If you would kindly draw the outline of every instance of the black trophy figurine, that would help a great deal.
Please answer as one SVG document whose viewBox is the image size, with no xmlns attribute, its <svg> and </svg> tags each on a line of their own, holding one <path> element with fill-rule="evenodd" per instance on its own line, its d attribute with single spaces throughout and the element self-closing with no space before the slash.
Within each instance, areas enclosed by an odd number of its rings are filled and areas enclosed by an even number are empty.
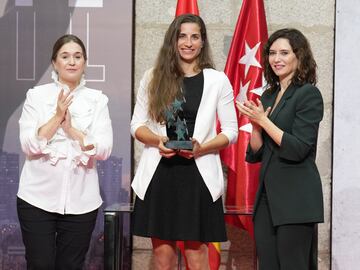
<svg viewBox="0 0 360 270">
<path fill-rule="evenodd" d="M 165 143 L 165 147 L 173 149 L 183 149 L 192 150 L 192 141 L 190 140 L 188 131 L 185 118 L 184 118 L 182 113 L 183 111 L 182 104 L 186 101 L 182 100 L 175 99 L 175 100 L 169 107 L 165 112 L 166 123 L 170 131 L 168 135 L 169 141 Z"/>
</svg>

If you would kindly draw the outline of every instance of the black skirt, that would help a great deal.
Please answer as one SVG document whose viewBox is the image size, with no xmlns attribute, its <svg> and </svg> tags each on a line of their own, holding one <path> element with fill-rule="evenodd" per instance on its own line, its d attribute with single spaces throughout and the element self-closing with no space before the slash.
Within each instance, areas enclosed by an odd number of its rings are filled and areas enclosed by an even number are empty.
<svg viewBox="0 0 360 270">
<path fill-rule="evenodd" d="M 213 202 L 211 195 L 204 182 L 193 159 L 189 160 L 179 156 L 175 156 L 169 159 L 162 158 L 156 170 L 146 193 L 144 200 L 136 198 L 133 216 L 133 234 L 145 237 L 152 237 L 164 240 L 185 240 L 205 242 L 222 242 L 227 240 L 221 196 L 217 201 Z"/>
</svg>

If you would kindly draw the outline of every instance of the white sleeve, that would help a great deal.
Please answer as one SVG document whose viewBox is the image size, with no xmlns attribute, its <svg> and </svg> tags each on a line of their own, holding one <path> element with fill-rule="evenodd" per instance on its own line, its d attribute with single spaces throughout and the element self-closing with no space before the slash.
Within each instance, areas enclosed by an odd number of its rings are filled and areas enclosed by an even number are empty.
<svg viewBox="0 0 360 270">
<path fill-rule="evenodd" d="M 218 116 L 221 126 L 221 134 L 223 134 L 229 139 L 229 144 L 236 143 L 238 134 L 238 126 L 235 108 L 234 101 L 233 90 L 231 85 L 226 75 L 223 72 L 224 76 L 223 85 L 220 94 L 217 106 L 217 112 Z"/>
<path fill-rule="evenodd" d="M 87 151 L 83 151 L 77 141 L 73 143 L 73 150 L 77 153 L 73 156 L 77 164 L 81 163 L 86 165 L 90 157 L 92 157 L 98 160 L 106 160 L 110 155 L 112 150 L 113 142 L 113 132 L 108 107 L 108 99 L 105 95 L 101 94 L 97 103 L 93 121 L 89 129 L 85 131 L 86 134 L 83 141 L 84 146 L 90 145 L 94 145 L 93 149 Z"/>
<path fill-rule="evenodd" d="M 144 75 L 140 82 L 140 84 L 137 95 L 133 115 L 131 121 L 131 133 L 134 138 L 135 138 L 135 133 L 137 129 L 141 126 L 146 126 L 149 120 L 148 109 L 148 97 L 147 88 L 150 70 L 148 70 Z"/>
<path fill-rule="evenodd" d="M 22 112 L 21 116 L 19 120 L 20 138 L 21 147 L 24 153 L 29 156 L 33 155 L 42 154 L 46 152 L 47 139 L 38 137 L 39 122 L 40 117 L 38 109 L 40 108 L 40 105 L 34 97 L 34 89 L 30 89 L 27 93 L 25 102 L 24 103 Z"/>
</svg>

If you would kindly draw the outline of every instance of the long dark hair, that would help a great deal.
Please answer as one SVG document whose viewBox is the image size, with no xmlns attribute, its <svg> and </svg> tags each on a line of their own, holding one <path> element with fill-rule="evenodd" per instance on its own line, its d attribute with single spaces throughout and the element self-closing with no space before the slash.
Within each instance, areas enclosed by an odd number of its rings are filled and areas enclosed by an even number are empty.
<svg viewBox="0 0 360 270">
<path fill-rule="evenodd" d="M 269 38 L 267 42 L 264 46 L 263 53 L 263 58 L 264 76 L 266 80 L 268 85 L 268 89 L 274 90 L 278 87 L 279 83 L 279 78 L 274 72 L 271 67 L 269 63 L 269 53 L 271 45 L 279 38 L 283 38 L 288 40 L 290 45 L 298 60 L 299 64 L 290 82 L 297 85 L 302 85 L 308 83 L 316 85 L 317 79 L 316 71 L 317 65 L 314 59 L 309 42 L 303 34 L 299 30 L 295 29 L 287 28 L 286 28 L 275 31 Z"/>
<path fill-rule="evenodd" d="M 71 42 L 77 43 L 80 47 L 81 47 L 83 56 L 86 62 L 87 58 L 87 55 L 85 47 L 81 39 L 74 35 L 70 34 L 67 34 L 62 36 L 54 43 L 51 59 L 52 61 L 56 61 L 56 58 L 59 51 L 63 45 L 68 43 Z"/>
<path fill-rule="evenodd" d="M 191 14 L 185 14 L 175 18 L 169 27 L 165 35 L 164 40 L 156 61 L 151 80 L 150 80 L 148 88 L 149 106 L 149 114 L 152 119 L 158 122 L 164 122 L 164 111 L 175 98 L 181 96 L 181 92 L 180 90 L 184 77 L 184 73 L 180 65 L 180 56 L 177 47 L 177 43 L 181 28 L 181 24 L 186 23 L 196 23 L 200 28 L 200 32 L 203 43 L 201 51 L 197 59 L 197 69 L 201 70 L 205 68 L 212 68 L 214 67 L 210 52 L 210 50 L 205 25 L 202 19 L 198 16 Z"/>
</svg>

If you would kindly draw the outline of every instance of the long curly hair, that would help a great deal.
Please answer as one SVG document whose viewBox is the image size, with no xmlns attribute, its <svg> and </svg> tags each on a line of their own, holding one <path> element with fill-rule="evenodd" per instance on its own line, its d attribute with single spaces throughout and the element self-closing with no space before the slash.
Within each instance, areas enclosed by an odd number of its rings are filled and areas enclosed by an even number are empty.
<svg viewBox="0 0 360 270">
<path fill-rule="evenodd" d="M 275 90 L 279 84 L 279 77 L 275 74 L 270 65 L 269 60 L 269 54 L 270 48 L 275 41 L 280 38 L 288 39 L 290 45 L 298 60 L 298 66 L 290 82 L 297 85 L 304 85 L 305 83 L 309 83 L 316 86 L 317 81 L 317 77 L 316 73 L 317 65 L 314 59 L 309 42 L 303 34 L 299 30 L 290 28 L 285 28 L 275 31 L 269 38 L 263 49 L 263 58 L 264 76 L 267 82 L 267 88 L 271 91 Z"/>
<path fill-rule="evenodd" d="M 152 77 L 149 83 L 148 90 L 149 105 L 148 110 L 149 115 L 155 122 L 164 122 L 164 111 L 174 100 L 176 98 L 182 95 L 181 90 L 182 82 L 183 84 L 184 73 L 180 65 L 180 55 L 177 48 L 177 44 L 181 28 L 181 24 L 186 23 L 196 23 L 200 28 L 200 32 L 203 45 L 200 53 L 197 59 L 197 69 L 201 70 L 205 68 L 213 68 L 214 66 L 211 55 L 205 25 L 202 19 L 198 16 L 191 14 L 185 14 L 175 18 L 169 27 L 166 33 L 153 70 Z"/>
</svg>

